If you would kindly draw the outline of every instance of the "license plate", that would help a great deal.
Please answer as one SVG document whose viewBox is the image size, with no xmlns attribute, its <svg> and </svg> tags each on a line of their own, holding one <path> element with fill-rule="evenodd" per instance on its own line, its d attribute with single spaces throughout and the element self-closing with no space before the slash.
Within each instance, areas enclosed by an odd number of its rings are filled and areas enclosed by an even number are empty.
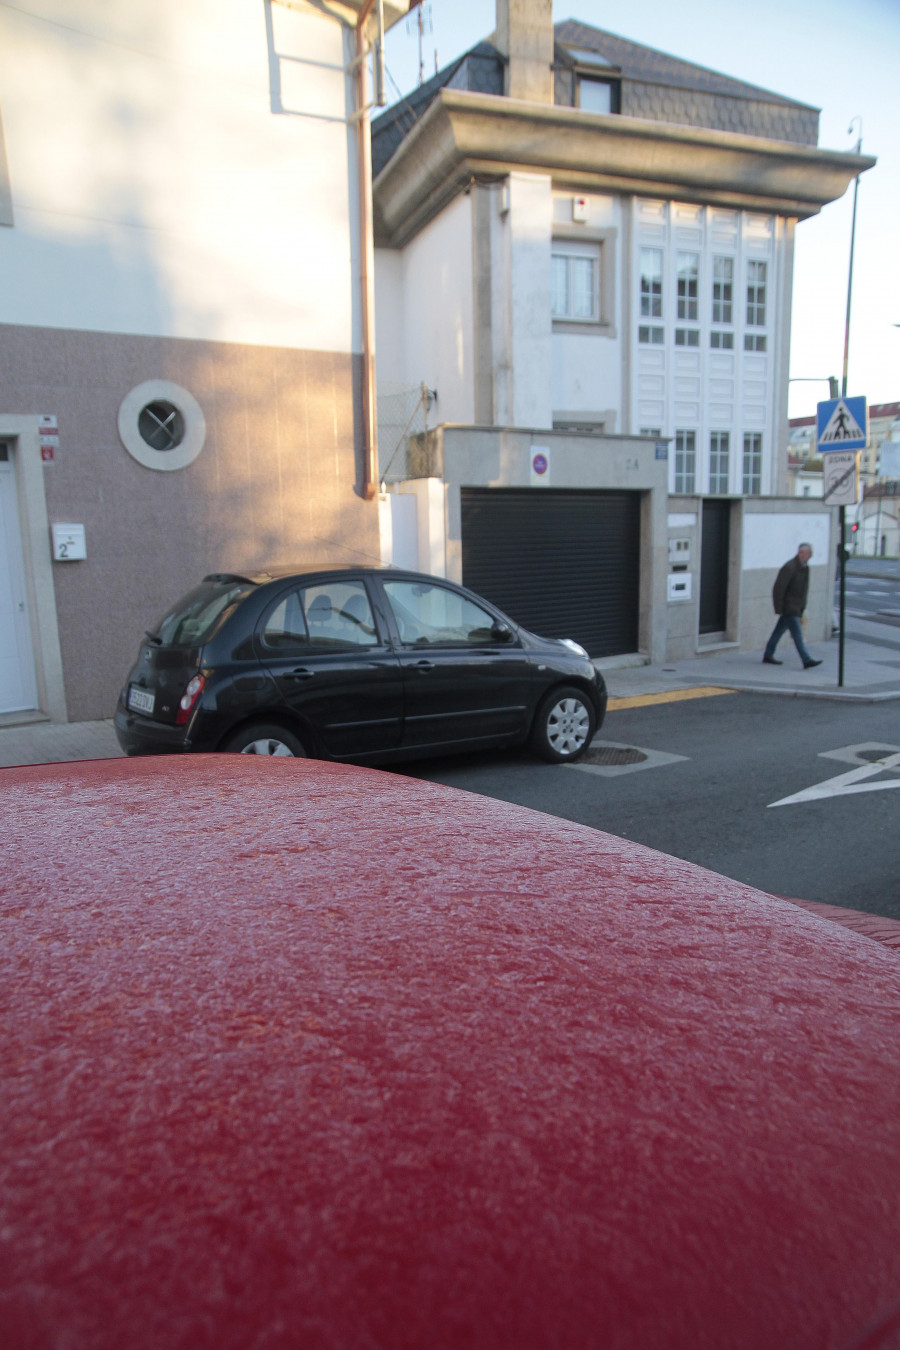
<svg viewBox="0 0 900 1350">
<path fill-rule="evenodd" d="M 155 703 L 155 694 L 135 686 L 130 686 L 128 700 L 128 708 L 147 714 L 152 714 Z"/>
</svg>

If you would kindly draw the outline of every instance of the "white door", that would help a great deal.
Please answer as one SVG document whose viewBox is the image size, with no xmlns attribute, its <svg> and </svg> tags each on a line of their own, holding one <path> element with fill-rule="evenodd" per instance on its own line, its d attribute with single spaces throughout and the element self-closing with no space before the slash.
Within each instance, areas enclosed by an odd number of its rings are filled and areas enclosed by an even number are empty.
<svg viewBox="0 0 900 1350">
<path fill-rule="evenodd" d="M 25 591 L 25 574 L 11 449 L 0 441 L 0 713 L 36 707 L 36 691 L 33 652 Z"/>
</svg>

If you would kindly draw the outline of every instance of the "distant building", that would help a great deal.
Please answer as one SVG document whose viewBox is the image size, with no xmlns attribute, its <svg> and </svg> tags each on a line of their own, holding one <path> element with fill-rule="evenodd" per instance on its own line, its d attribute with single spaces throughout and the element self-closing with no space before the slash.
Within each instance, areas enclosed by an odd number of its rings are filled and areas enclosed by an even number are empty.
<svg viewBox="0 0 900 1350">
<path fill-rule="evenodd" d="M 821 460 L 788 455 L 788 474 L 793 496 L 819 498 L 823 497 L 823 466 Z"/>
<path fill-rule="evenodd" d="M 869 405 L 869 436 L 867 445 L 860 455 L 861 494 L 859 506 L 851 511 L 857 528 L 852 534 L 852 546 L 857 553 L 867 555 L 891 555 L 899 551 L 896 520 L 896 499 L 900 493 L 900 402 Z M 817 456 L 817 420 L 815 415 L 789 419 L 786 461 L 791 495 L 799 497 L 822 497 L 822 461 Z M 893 455 L 885 446 L 897 446 Z"/>
<path fill-rule="evenodd" d="M 788 426 L 788 442 L 787 455 L 789 466 L 791 461 L 801 462 L 817 457 L 816 437 L 817 433 L 817 420 L 815 415 L 790 419 Z"/>
<path fill-rule="evenodd" d="M 874 474 L 881 477 L 900 478 L 900 473 L 895 466 L 895 462 L 883 465 L 883 449 L 886 442 L 895 444 L 900 442 L 900 402 L 871 405 L 868 410 L 869 416 L 869 441 L 864 457 L 863 469 L 869 474 Z"/>
<path fill-rule="evenodd" d="M 870 438 L 866 453 L 866 463 L 874 468 L 874 475 L 870 468 L 863 477 L 862 498 L 856 512 L 857 529 L 853 540 L 856 553 L 868 556 L 900 556 L 900 401 L 870 406 L 869 412 Z"/>
</svg>

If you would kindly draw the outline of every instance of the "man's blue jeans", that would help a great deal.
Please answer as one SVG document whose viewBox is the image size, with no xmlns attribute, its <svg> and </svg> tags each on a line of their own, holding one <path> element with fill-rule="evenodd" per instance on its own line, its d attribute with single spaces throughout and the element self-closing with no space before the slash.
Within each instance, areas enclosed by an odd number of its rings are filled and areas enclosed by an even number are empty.
<svg viewBox="0 0 900 1350">
<path fill-rule="evenodd" d="M 801 660 L 805 665 L 813 659 L 805 645 L 800 618 L 794 615 L 780 615 L 765 648 L 764 658 L 772 658 L 779 641 L 786 631 L 790 632 Z"/>
</svg>

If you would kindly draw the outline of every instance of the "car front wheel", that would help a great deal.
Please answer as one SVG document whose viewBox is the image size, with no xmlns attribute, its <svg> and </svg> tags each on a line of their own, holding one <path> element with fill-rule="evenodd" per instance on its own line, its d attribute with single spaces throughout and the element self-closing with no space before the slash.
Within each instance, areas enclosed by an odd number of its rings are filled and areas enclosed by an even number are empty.
<svg viewBox="0 0 900 1350">
<path fill-rule="evenodd" d="M 225 752 L 280 757 L 307 757 L 305 748 L 297 736 L 286 728 L 273 724 L 246 727 L 232 737 L 224 746 Z"/>
<path fill-rule="evenodd" d="M 536 753 L 549 762 L 560 763 L 572 762 L 580 757 L 588 747 L 596 729 L 596 714 L 588 698 L 575 687 L 561 687 L 550 692 L 542 702 L 537 713 L 532 732 L 531 742 Z"/>
</svg>

